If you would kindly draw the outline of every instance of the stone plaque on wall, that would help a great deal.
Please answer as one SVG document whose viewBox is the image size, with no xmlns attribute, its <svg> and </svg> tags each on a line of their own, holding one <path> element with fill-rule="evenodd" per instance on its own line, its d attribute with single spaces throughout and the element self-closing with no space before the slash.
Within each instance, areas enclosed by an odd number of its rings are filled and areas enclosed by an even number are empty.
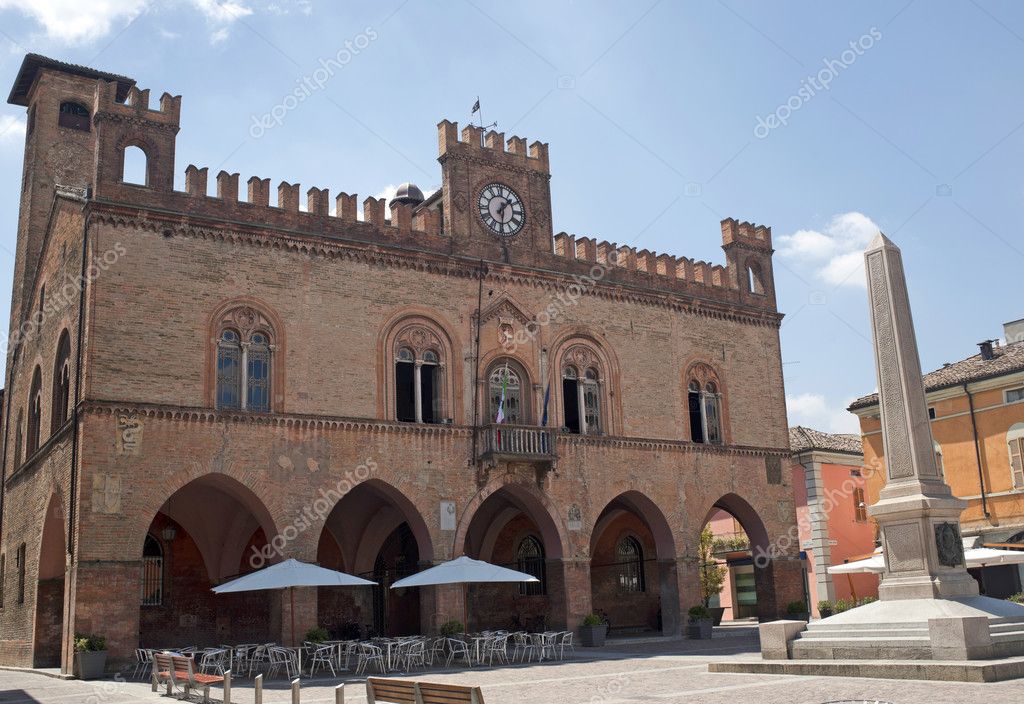
<svg viewBox="0 0 1024 704">
<path fill-rule="evenodd" d="M 766 457 L 765 459 L 767 484 L 776 485 L 782 484 L 782 463 L 780 457 Z"/>
<path fill-rule="evenodd" d="M 454 501 L 442 500 L 439 507 L 440 515 L 440 529 L 444 531 L 452 531 L 456 530 L 456 507 Z"/>
<path fill-rule="evenodd" d="M 117 426 L 116 447 L 118 455 L 139 455 L 143 437 L 143 422 L 135 413 L 122 413 L 117 415 Z"/>
<path fill-rule="evenodd" d="M 91 505 L 93 513 L 112 514 L 120 513 L 121 487 L 120 477 L 106 474 L 94 474 L 92 480 L 92 495 Z"/>
<path fill-rule="evenodd" d="M 570 531 L 578 531 L 582 530 L 582 513 L 580 508 L 578 505 L 574 504 L 569 507 L 567 517 L 567 526 Z"/>
<path fill-rule="evenodd" d="M 934 526 L 938 560 L 940 565 L 951 567 L 956 567 L 964 564 L 964 557 L 963 544 L 958 526 L 950 522 L 942 522 Z"/>
</svg>

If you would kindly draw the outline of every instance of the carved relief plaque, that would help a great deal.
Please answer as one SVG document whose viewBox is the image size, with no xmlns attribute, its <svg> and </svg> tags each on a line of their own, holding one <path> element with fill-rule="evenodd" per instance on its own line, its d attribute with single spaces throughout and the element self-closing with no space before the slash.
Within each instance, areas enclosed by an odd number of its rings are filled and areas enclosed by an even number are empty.
<svg viewBox="0 0 1024 704">
<path fill-rule="evenodd" d="M 883 529 L 884 543 L 886 558 L 890 571 L 894 572 L 913 571 L 926 569 L 923 557 L 924 548 L 921 539 L 918 523 L 885 526 Z"/>
</svg>

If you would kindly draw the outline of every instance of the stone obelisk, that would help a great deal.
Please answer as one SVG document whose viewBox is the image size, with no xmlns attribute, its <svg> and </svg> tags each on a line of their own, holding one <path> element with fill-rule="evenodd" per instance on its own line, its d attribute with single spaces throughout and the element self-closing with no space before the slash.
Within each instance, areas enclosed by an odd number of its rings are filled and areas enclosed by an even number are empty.
<svg viewBox="0 0 1024 704">
<path fill-rule="evenodd" d="M 958 518 L 968 503 L 953 496 L 938 469 L 927 410 L 918 350 L 900 249 L 880 232 L 864 253 L 874 345 L 887 480 L 877 503 L 868 509 L 879 525 L 885 557 L 885 569 L 879 589 L 880 600 L 970 597 L 978 594 L 977 582 L 966 571 Z"/>
</svg>

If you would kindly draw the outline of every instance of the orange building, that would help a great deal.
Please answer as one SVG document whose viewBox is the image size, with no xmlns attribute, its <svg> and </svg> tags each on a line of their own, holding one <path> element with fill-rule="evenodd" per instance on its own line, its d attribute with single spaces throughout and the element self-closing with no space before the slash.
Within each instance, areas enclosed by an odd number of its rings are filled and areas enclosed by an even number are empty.
<svg viewBox="0 0 1024 704">
<path fill-rule="evenodd" d="M 1004 325 L 1006 344 L 990 341 L 979 343 L 979 353 L 931 372 L 923 376 L 934 444 L 940 469 L 955 495 L 969 502 L 961 518 L 961 528 L 965 538 L 973 538 L 976 544 L 1024 544 L 1024 319 Z M 855 400 L 848 409 L 859 417 L 863 442 L 868 505 L 876 502 L 885 481 L 884 455 L 877 393 Z M 1021 591 L 1023 569 L 1018 565 L 987 567 L 975 572 L 983 592 L 991 596 L 1002 597 Z"/>
</svg>

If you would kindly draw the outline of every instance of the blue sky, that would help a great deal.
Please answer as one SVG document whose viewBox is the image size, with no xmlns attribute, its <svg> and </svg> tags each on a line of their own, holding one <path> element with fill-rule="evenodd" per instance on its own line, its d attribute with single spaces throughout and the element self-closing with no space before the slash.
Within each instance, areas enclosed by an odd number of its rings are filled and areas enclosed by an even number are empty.
<svg viewBox="0 0 1024 704">
<path fill-rule="evenodd" d="M 183 95 L 182 127 L 177 144 L 178 188 L 188 163 L 263 177 L 373 196 L 410 179 L 426 190 L 437 187 L 436 123 L 444 117 L 464 123 L 478 94 L 487 121 L 498 120 L 500 131 L 550 143 L 554 229 L 723 263 L 718 220 L 730 216 L 772 226 L 776 248 L 775 263 L 790 421 L 834 431 L 857 429 L 846 403 L 876 386 L 860 251 L 879 227 L 904 251 L 923 365 L 927 370 L 971 354 L 979 340 L 1000 336 L 1002 322 L 1024 317 L 1020 288 L 1024 243 L 1017 218 L 1024 185 L 1019 161 L 1024 138 L 1024 6 L 1008 0 L 827 3 L 693 2 L 523 2 L 391 0 L 360 4 L 297 0 L 165 1 L 0 0 L 0 78 L 8 88 L 28 50 L 132 76 L 144 87 Z M 24 109 L 4 104 L 0 119 L 0 315 L 8 315 L 24 131 Z M 282 110 L 286 97 L 332 57 L 337 62 L 325 83 Z"/>
</svg>

